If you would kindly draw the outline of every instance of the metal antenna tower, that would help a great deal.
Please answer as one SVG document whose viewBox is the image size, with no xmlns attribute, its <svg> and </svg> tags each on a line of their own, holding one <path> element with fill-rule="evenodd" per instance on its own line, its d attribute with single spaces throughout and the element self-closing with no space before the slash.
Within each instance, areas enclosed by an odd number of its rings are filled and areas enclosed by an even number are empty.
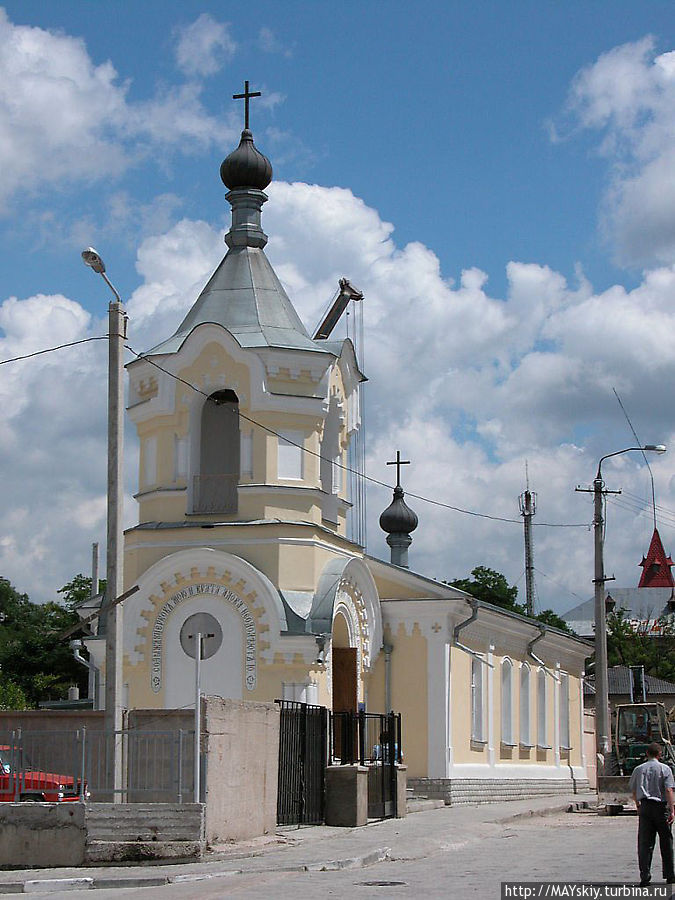
<svg viewBox="0 0 675 900">
<path fill-rule="evenodd" d="M 526 462 L 526 489 L 519 497 L 519 507 L 524 523 L 525 562 L 526 584 L 526 612 L 529 617 L 534 616 L 534 606 L 535 592 L 532 535 L 532 519 L 536 512 L 536 502 L 537 494 L 529 490 L 529 480 L 528 467 Z"/>
</svg>

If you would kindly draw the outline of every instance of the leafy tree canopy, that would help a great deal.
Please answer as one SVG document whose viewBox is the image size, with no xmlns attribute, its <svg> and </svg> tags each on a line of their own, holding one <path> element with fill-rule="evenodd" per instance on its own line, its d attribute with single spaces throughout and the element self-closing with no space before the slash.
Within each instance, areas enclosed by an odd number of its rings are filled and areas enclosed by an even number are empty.
<svg viewBox="0 0 675 900">
<path fill-rule="evenodd" d="M 76 575 L 56 593 L 63 595 L 63 600 L 67 609 L 71 610 L 90 597 L 92 580 L 90 576 L 85 576 L 81 573 Z M 104 591 L 106 583 L 105 579 L 99 579 L 98 584 L 98 593 Z"/>
<path fill-rule="evenodd" d="M 76 685 L 86 693 L 87 675 L 86 669 L 74 659 L 68 640 L 57 640 L 60 633 L 80 620 L 77 614 L 59 603 L 51 601 L 43 604 L 37 604 L 30 601 L 27 595 L 16 590 L 8 580 L 0 577 L 0 707 L 17 709 L 37 706 L 40 701 L 66 699 L 69 685 Z M 67 584 L 60 593 L 69 589 Z M 75 581 L 83 576 L 76 576 Z"/>
<path fill-rule="evenodd" d="M 607 614 L 607 633 L 608 665 L 644 666 L 645 673 L 675 683 L 675 616 L 671 614 L 658 620 L 658 632 L 650 631 L 646 625 L 635 628 L 628 619 L 624 610 L 618 609 Z"/>
<path fill-rule="evenodd" d="M 526 608 L 524 604 L 518 602 L 518 589 L 516 585 L 509 585 L 504 575 L 491 568 L 483 566 L 477 566 L 471 572 L 472 579 L 464 578 L 446 582 L 465 591 L 480 600 L 522 615 L 526 615 Z M 565 621 L 558 615 L 551 610 L 544 610 L 533 616 L 537 620 L 571 634 L 573 633 Z"/>
</svg>

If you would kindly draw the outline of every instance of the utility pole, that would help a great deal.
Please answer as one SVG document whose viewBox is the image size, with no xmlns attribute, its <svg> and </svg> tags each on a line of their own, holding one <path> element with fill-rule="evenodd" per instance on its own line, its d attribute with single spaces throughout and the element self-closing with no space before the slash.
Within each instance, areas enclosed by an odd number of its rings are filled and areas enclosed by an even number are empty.
<svg viewBox="0 0 675 900">
<path fill-rule="evenodd" d="M 108 766 L 108 785 L 114 802 L 121 802 L 123 785 L 122 752 L 123 707 L 122 702 L 123 676 L 122 670 L 123 638 L 122 605 L 116 602 L 123 589 L 123 545 L 122 522 L 123 490 L 123 353 L 126 336 L 126 318 L 119 294 L 107 276 L 104 261 L 92 247 L 81 252 L 84 263 L 101 275 L 115 297 L 109 304 L 108 327 L 108 448 L 107 482 L 107 556 L 105 604 L 102 608 L 105 613 L 106 641 L 105 704 L 104 728 L 112 745 Z"/>
<path fill-rule="evenodd" d="M 99 582 L 99 545 L 97 541 L 92 544 L 92 559 L 90 597 L 93 598 L 98 594 L 99 588 L 98 584 Z"/>
<path fill-rule="evenodd" d="M 526 465 L 526 490 L 519 496 L 519 506 L 524 522 L 525 563 L 526 585 L 526 615 L 534 617 L 534 597 L 535 593 L 532 536 L 532 519 L 536 511 L 536 493 L 529 490 L 529 477 L 527 473 L 527 462 Z"/>
<path fill-rule="evenodd" d="M 597 471 L 592 488 L 577 487 L 576 491 L 594 494 L 594 580 L 595 646 L 596 731 L 597 774 L 603 776 L 611 749 L 608 683 L 605 583 L 614 579 L 614 575 L 606 578 L 604 566 L 604 535 L 603 494 L 618 494 L 622 492 L 606 490 L 602 479 L 601 466 L 605 459 L 633 451 L 650 451 L 662 453 L 666 450 L 665 445 L 646 445 L 637 447 L 631 447 L 608 454 L 600 458 Z"/>
</svg>

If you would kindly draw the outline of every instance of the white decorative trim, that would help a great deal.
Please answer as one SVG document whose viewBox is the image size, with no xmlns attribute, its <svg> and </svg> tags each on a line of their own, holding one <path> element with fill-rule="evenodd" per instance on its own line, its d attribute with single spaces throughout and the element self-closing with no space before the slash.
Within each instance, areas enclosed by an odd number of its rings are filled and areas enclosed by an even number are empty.
<svg viewBox="0 0 675 900">
<path fill-rule="evenodd" d="M 153 693 L 159 693 L 163 686 L 162 674 L 163 664 L 163 641 L 164 627 L 171 613 L 184 600 L 199 596 L 216 595 L 229 602 L 240 615 L 244 626 L 245 642 L 245 682 L 247 690 L 252 691 L 256 688 L 257 674 L 257 633 L 255 621 L 244 601 L 234 592 L 219 584 L 205 582 L 191 585 L 178 591 L 166 600 L 157 614 L 152 632 L 152 648 L 150 681 Z"/>
<path fill-rule="evenodd" d="M 451 642 L 445 642 L 445 711 L 446 733 L 446 776 L 451 770 L 453 765 L 454 759 L 452 725 L 452 663 Z"/>
<path fill-rule="evenodd" d="M 562 768 L 548 764 L 526 763 L 501 763 L 491 766 L 486 763 L 461 763 L 453 765 L 448 777 L 460 779 L 471 779 L 476 778 L 497 779 L 558 780 L 569 777 L 570 768 L 566 766 Z M 585 770 L 579 766 L 571 766 L 572 777 L 578 780 L 582 780 L 586 778 Z"/>
<path fill-rule="evenodd" d="M 495 733 L 494 710 L 494 645 L 490 644 L 487 655 L 487 693 L 487 710 L 488 714 L 487 733 L 487 744 L 488 762 L 491 767 L 495 764 Z"/>
<path fill-rule="evenodd" d="M 561 757 L 560 750 L 560 682 L 559 678 L 560 674 L 560 664 L 557 662 L 555 674 L 557 676 L 553 683 L 553 727 L 554 731 L 553 735 L 554 755 L 555 766 L 560 766 Z"/>
</svg>

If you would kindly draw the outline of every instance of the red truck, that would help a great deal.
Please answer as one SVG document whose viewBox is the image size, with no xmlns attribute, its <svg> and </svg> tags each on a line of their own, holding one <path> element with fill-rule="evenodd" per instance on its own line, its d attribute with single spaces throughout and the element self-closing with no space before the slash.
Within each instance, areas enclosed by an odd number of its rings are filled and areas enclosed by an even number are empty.
<svg viewBox="0 0 675 900">
<path fill-rule="evenodd" d="M 76 801 L 89 798 L 86 781 L 82 793 L 80 783 L 73 776 L 46 772 L 33 768 L 27 760 L 25 754 L 21 754 L 21 763 L 18 765 L 19 753 L 12 753 L 12 747 L 8 745 L 0 745 L 0 802 L 32 801 L 41 802 L 57 802 Z"/>
</svg>

